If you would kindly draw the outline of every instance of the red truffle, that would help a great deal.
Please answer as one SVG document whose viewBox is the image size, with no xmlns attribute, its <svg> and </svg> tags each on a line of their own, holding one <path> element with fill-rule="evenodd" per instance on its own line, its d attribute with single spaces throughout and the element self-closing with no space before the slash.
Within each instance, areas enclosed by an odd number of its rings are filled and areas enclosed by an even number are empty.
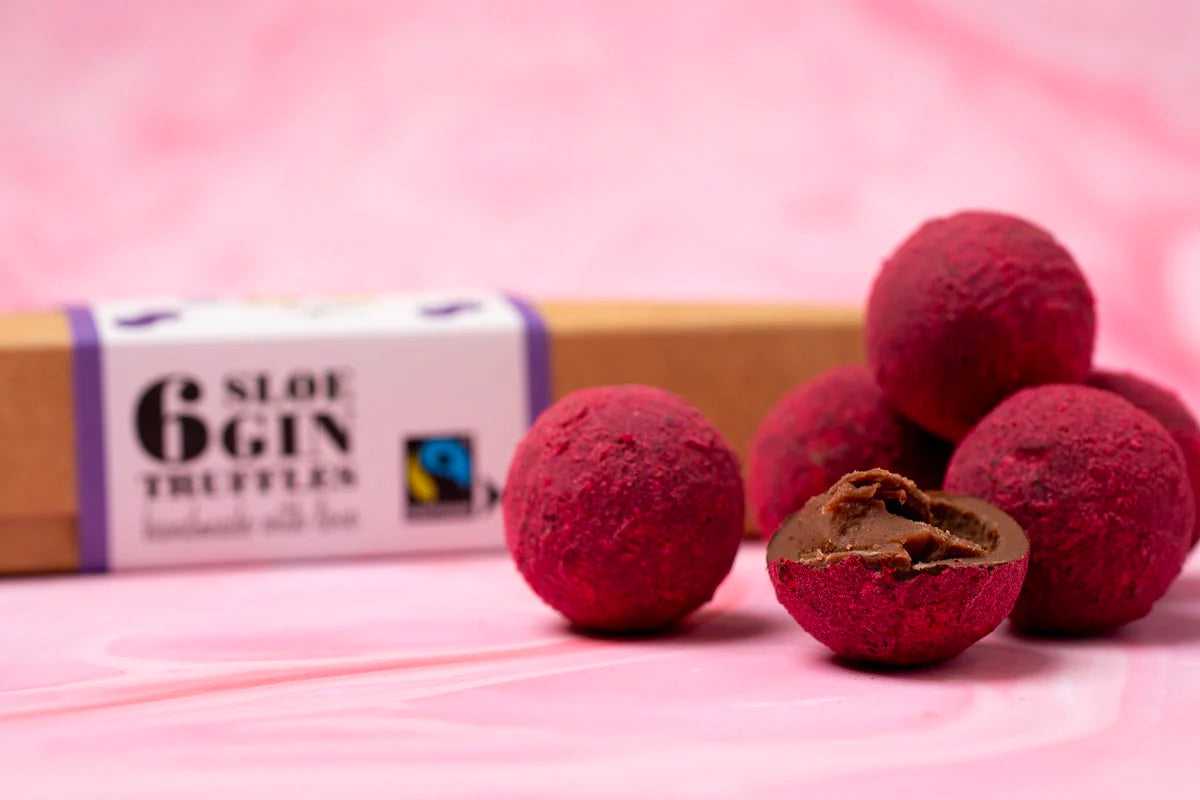
<svg viewBox="0 0 1200 800">
<path fill-rule="evenodd" d="M 1200 499 L 1200 426 L 1178 396 L 1174 392 L 1133 374 L 1094 370 L 1088 380 L 1088 385 L 1118 394 L 1159 421 L 1172 436 L 1181 449 L 1186 464 L 1194 498 Z M 1190 540 L 1193 548 L 1200 539 L 1200 512 Z"/>
<path fill-rule="evenodd" d="M 999 405 L 972 430 L 953 454 L 946 476 L 946 488 L 983 497 L 1004 510 L 1024 526 L 1031 548 L 1029 572 L 1012 617 L 1014 624 L 1028 631 L 1055 634 L 1086 634 L 1110 629 L 1146 615 L 1181 570 L 1194 527 L 1194 507 L 1182 453 L 1162 424 L 1115 394 L 1084 386 L 1050 385 L 1021 391 Z"/>
<path fill-rule="evenodd" d="M 768 548 L 768 568 L 779 601 L 804 629 L 843 658 L 893 665 L 928 664 L 952 658 L 997 627 L 1014 607 L 1027 567 L 1029 546 L 1020 528 L 1012 518 L 980 499 L 939 492 L 925 494 L 906 478 L 881 470 L 848 474 L 825 493 L 813 498 L 775 534 Z"/>
<path fill-rule="evenodd" d="M 708 420 L 685 400 L 661 390 L 642 386 L 588 388 L 562 398 L 539 417 L 517 447 L 502 500 L 507 544 L 518 569 L 534 591 L 548 604 L 581 628 L 613 632 L 651 631 L 668 627 L 707 602 L 731 568 L 744 528 L 743 488 L 737 457 Z"/>
<path fill-rule="evenodd" d="M 919 486 L 939 487 L 952 449 L 948 442 L 935 438 L 901 417 L 887 403 L 866 366 L 854 365 L 834 368 L 790 391 L 763 419 L 750 446 L 748 469 L 748 499 L 755 524 L 764 535 L 770 536 L 789 515 L 802 507 L 810 498 L 821 493 L 843 475 L 853 471 L 880 468 L 910 476 Z"/>
<path fill-rule="evenodd" d="M 1070 254 L 1043 229 L 1016 217 L 986 212 L 965 212 L 926 222 L 885 262 L 871 289 L 866 318 L 866 343 L 869 362 L 886 397 L 902 414 L 938 436 L 956 441 L 1000 401 L 1021 388 L 1053 382 L 1082 382 L 1089 371 L 1095 338 L 1094 297 Z"/>
</svg>

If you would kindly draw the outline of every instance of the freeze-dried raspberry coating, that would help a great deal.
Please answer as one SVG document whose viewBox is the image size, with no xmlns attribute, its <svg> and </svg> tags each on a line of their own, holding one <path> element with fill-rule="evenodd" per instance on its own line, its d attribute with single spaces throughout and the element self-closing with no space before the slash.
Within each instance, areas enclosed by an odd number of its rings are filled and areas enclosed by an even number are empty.
<svg viewBox="0 0 1200 800">
<path fill-rule="evenodd" d="M 935 434 L 955 442 L 1000 401 L 1022 388 L 1053 382 L 1081 382 L 1089 373 L 1095 338 L 1094 296 L 1070 254 L 1043 229 L 1016 217 L 990 212 L 964 212 L 925 223 L 886 260 L 871 289 L 866 319 L 866 342 L 869 363 L 885 396 L 902 414 Z"/>
<path fill-rule="evenodd" d="M 642 386 L 588 388 L 566 396 L 541 415 L 517 447 L 502 500 L 507 544 L 521 575 L 545 602 L 580 627 L 615 632 L 649 631 L 670 626 L 707 601 L 731 568 L 744 528 L 743 488 L 737 457 L 708 420 L 684 400 L 661 390 Z"/>
<path fill-rule="evenodd" d="M 1131 373 L 1120 373 L 1095 369 L 1088 380 L 1088 385 L 1116 393 L 1148 413 L 1160 422 L 1172 436 L 1182 451 L 1188 471 L 1193 498 L 1200 498 L 1200 426 L 1178 395 L 1168 389 Z M 1191 540 L 1192 548 L 1200 539 L 1200 513 L 1198 513 Z"/>
<path fill-rule="evenodd" d="M 1025 528 L 1031 549 L 1029 572 L 1011 619 L 1025 630 L 1055 634 L 1086 634 L 1113 628 L 1146 615 L 1179 573 L 1191 539 L 1195 511 L 1182 453 L 1163 425 L 1114 393 L 1079 385 L 1052 385 L 1024 390 L 1009 398 L 981 421 L 961 443 L 949 463 L 946 488 L 983 497 L 1009 513 Z"/>
<path fill-rule="evenodd" d="M 768 565 L 778 599 L 804 629 L 840 656 L 854 660 L 902 666 L 930 664 L 953 658 L 995 629 L 1004 620 L 1019 592 L 1026 569 L 1027 560 L 991 567 L 983 566 L 965 567 L 939 574 L 920 575 L 904 581 L 885 571 L 872 570 L 860 559 L 846 559 L 817 571 L 792 562 L 778 560 Z"/>
<path fill-rule="evenodd" d="M 748 499 L 756 528 L 768 538 L 790 514 L 801 508 L 808 499 L 823 492 L 843 475 L 853 471 L 881 468 L 911 477 L 918 485 L 928 488 L 939 488 L 952 448 L 950 444 L 927 433 L 900 416 L 886 401 L 867 367 L 860 365 L 836 367 L 790 391 L 763 419 L 751 444 L 748 462 Z"/>
</svg>

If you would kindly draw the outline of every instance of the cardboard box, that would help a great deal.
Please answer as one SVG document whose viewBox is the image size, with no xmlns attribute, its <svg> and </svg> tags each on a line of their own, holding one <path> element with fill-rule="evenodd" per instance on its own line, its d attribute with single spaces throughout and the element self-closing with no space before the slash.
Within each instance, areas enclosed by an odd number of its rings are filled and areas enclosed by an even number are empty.
<svg viewBox="0 0 1200 800">
<path fill-rule="evenodd" d="M 835 364 L 862 360 L 861 321 L 858 312 L 777 304 L 713 304 L 540 302 L 531 306 L 498 296 L 423 297 L 212 304 L 130 303 L 84 311 L 19 313 L 0 317 L 0 437 L 0 574 L 449 550 L 502 544 L 496 501 L 505 464 L 531 410 L 583 386 L 620 383 L 647 383 L 680 393 L 708 415 L 744 458 L 752 432 L 767 409 L 793 385 Z M 422 460 L 431 449 L 450 462 L 462 461 L 462 488 L 423 471 Z M 403 321 L 418 306 L 428 318 Z"/>
</svg>

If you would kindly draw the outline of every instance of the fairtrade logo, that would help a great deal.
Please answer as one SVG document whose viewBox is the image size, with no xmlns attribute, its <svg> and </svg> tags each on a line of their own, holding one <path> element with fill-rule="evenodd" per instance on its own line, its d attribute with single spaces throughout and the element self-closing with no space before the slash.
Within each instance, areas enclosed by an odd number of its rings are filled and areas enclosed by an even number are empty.
<svg viewBox="0 0 1200 800">
<path fill-rule="evenodd" d="M 411 519 L 421 519 L 466 516 L 479 509 L 473 507 L 475 476 L 472 438 L 465 435 L 411 437 L 405 440 L 405 475 L 407 506 L 407 516 Z M 490 510 L 499 501 L 499 490 L 486 480 L 482 488 L 487 492 L 483 507 Z"/>
</svg>

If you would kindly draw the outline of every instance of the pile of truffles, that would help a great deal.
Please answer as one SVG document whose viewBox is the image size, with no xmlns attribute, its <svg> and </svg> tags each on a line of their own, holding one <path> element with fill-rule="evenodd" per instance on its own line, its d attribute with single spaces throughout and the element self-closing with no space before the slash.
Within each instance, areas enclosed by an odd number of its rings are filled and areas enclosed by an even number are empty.
<svg viewBox="0 0 1200 800">
<path fill-rule="evenodd" d="M 865 321 L 869 369 L 839 368 L 797 388 L 764 420 L 752 446 L 749 467 L 750 510 L 762 531 L 775 531 L 781 518 L 799 509 L 774 535 L 767 556 L 777 596 L 804 628 L 845 657 L 895 664 L 926 663 L 950 657 L 1010 615 L 1014 625 L 1030 633 L 1080 635 L 1105 631 L 1145 616 L 1174 580 L 1198 535 L 1194 496 L 1200 489 L 1200 428 L 1174 394 L 1136 376 L 1094 370 L 1091 363 L 1096 331 L 1093 294 L 1069 253 L 1041 228 L 1012 216 L 972 211 L 925 223 L 886 261 L 872 288 Z M 1011 517 L 1029 542 L 1027 574 L 1019 580 L 1017 532 L 997 523 L 991 544 L 969 535 L 984 551 L 969 556 L 963 549 L 897 562 L 891 552 L 917 522 L 963 536 L 921 510 L 926 504 L 882 499 L 902 489 L 911 499 L 915 488 L 884 472 L 849 475 L 820 496 L 813 490 L 836 474 L 872 468 L 901 472 L 923 488 L 942 486 L 951 496 L 972 496 Z M 1007 576 L 993 581 L 1021 591 L 979 591 L 969 608 L 990 614 L 972 619 L 961 613 L 965 579 L 928 580 L 930 571 L 943 576 L 982 570 Z M 891 527 L 887 536 L 864 535 L 862 519 Z M 855 488 L 876 473 L 873 493 Z"/>
<path fill-rule="evenodd" d="M 624 634 L 669 628 L 707 601 L 731 567 L 742 532 L 745 501 L 759 530 L 771 534 L 767 569 L 780 602 L 811 635 L 845 658 L 901 665 L 934 663 L 955 656 L 1008 618 L 1024 632 L 1075 636 L 1106 631 L 1146 615 L 1170 586 L 1200 534 L 1194 499 L 1200 488 L 1200 427 L 1173 393 L 1137 376 L 1094 370 L 1095 297 L 1070 254 L 1046 230 L 1010 215 L 972 211 L 926 222 L 887 259 L 872 288 L 866 315 L 867 366 L 840 366 L 794 389 L 764 418 L 751 446 L 745 492 L 736 456 L 708 420 L 681 398 L 645 386 L 605 387 L 569 394 L 540 416 L 516 450 L 503 499 L 507 544 L 520 572 L 541 598 L 580 628 Z"/>
</svg>

